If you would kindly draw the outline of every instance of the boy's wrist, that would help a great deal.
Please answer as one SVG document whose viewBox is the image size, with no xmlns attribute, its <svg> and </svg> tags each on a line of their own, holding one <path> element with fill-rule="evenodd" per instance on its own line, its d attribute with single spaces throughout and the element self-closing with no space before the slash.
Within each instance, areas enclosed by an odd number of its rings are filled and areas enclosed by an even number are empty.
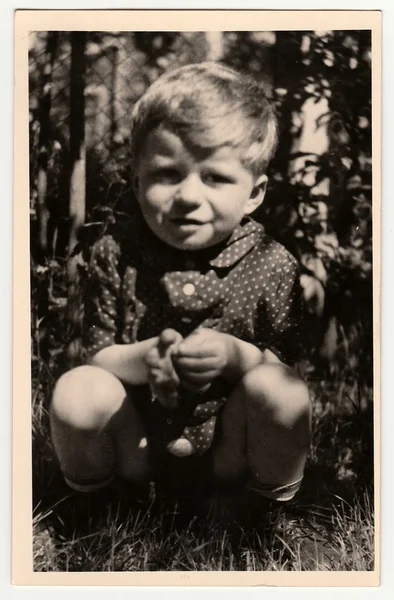
<svg viewBox="0 0 394 600">
<path fill-rule="evenodd" d="M 151 349 L 157 345 L 158 339 L 157 337 L 129 344 L 114 344 L 101 350 L 88 360 L 88 364 L 102 368 L 112 373 L 124 383 L 132 385 L 145 385 L 148 381 L 148 367 L 146 363 L 146 356 Z"/>
<path fill-rule="evenodd" d="M 223 377 L 232 384 L 238 381 L 250 370 L 264 361 L 264 354 L 255 346 L 236 337 L 229 334 L 222 334 L 226 337 L 227 355 L 227 363 L 223 371 Z"/>
<path fill-rule="evenodd" d="M 229 334 L 222 334 L 225 338 L 226 347 L 227 351 L 227 359 L 226 364 L 223 370 L 223 376 L 226 380 L 231 382 L 239 380 L 243 375 L 244 373 L 242 368 L 242 364 L 239 347 L 239 340 L 235 337 Z"/>
</svg>

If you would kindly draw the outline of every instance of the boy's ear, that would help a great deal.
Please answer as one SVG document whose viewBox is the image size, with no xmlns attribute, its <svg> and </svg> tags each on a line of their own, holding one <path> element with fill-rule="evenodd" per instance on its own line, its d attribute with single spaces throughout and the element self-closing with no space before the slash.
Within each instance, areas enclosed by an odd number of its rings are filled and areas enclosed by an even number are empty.
<svg viewBox="0 0 394 600">
<path fill-rule="evenodd" d="M 266 192 L 268 182 L 268 178 L 266 174 L 259 176 L 256 180 L 250 195 L 250 197 L 246 204 L 244 212 L 245 215 L 250 214 L 256 210 L 262 203 L 264 199 Z"/>
</svg>

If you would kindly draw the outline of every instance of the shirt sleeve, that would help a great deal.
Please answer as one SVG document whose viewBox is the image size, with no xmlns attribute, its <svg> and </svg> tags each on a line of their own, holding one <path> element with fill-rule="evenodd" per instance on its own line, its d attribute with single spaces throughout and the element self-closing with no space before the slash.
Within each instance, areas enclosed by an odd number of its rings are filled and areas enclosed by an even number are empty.
<svg viewBox="0 0 394 600">
<path fill-rule="evenodd" d="M 299 276 L 299 268 L 295 259 L 286 253 L 282 262 L 277 269 L 267 294 L 260 299 L 255 333 L 256 337 L 256 344 L 261 350 L 270 349 L 283 363 L 291 365 L 300 360 L 302 353 L 301 335 L 303 319 L 303 299 Z"/>
<path fill-rule="evenodd" d="M 118 318 L 119 312 L 119 301 L 121 286 L 121 278 L 118 271 L 120 248 L 111 236 L 105 236 L 93 246 L 89 267 L 85 301 L 84 330 L 84 342 L 85 358 L 92 356 L 104 348 L 115 344 L 119 326 Z"/>
</svg>

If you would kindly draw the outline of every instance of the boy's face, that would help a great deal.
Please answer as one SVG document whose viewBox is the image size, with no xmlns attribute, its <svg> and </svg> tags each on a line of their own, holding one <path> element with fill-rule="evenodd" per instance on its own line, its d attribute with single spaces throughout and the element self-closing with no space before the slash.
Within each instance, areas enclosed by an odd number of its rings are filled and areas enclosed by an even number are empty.
<svg viewBox="0 0 394 600">
<path fill-rule="evenodd" d="M 170 246 L 181 250 L 199 250 L 210 247 L 226 239 L 240 222 L 244 216 L 254 211 L 264 198 L 267 179 L 265 175 L 256 178 L 243 166 L 236 151 L 230 147 L 222 147 L 210 153 L 201 154 L 189 151 L 178 136 L 169 129 L 160 126 L 148 134 L 140 155 L 137 168 L 136 187 L 137 197 L 146 222 L 155 235 Z"/>
</svg>

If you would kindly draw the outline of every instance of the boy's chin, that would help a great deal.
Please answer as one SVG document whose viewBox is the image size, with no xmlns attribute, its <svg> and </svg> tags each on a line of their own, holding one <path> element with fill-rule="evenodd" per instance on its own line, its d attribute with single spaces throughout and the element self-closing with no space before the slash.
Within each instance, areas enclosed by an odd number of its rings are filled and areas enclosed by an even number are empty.
<svg viewBox="0 0 394 600">
<path fill-rule="evenodd" d="M 147 221 L 147 225 L 154 235 L 168 246 L 176 250 L 191 251 L 201 251 L 216 246 L 232 235 L 226 231 L 217 231 L 209 223 L 201 225 L 200 227 L 195 227 L 190 231 L 175 228 L 167 230 L 162 224 L 152 224 Z"/>
<path fill-rule="evenodd" d="M 176 250 L 191 251 L 202 251 L 213 247 L 219 244 L 229 237 L 231 233 L 220 231 L 220 233 L 207 225 L 203 225 L 198 230 L 189 233 L 184 231 L 165 231 L 164 228 L 154 227 L 149 227 L 156 237 L 157 237 L 168 246 Z"/>
<path fill-rule="evenodd" d="M 189 251 L 201 251 L 212 247 L 218 244 L 221 240 L 206 240 L 202 241 L 194 239 L 188 238 L 183 240 L 171 240 L 167 239 L 163 240 L 166 244 L 173 248 L 178 250 Z"/>
</svg>

